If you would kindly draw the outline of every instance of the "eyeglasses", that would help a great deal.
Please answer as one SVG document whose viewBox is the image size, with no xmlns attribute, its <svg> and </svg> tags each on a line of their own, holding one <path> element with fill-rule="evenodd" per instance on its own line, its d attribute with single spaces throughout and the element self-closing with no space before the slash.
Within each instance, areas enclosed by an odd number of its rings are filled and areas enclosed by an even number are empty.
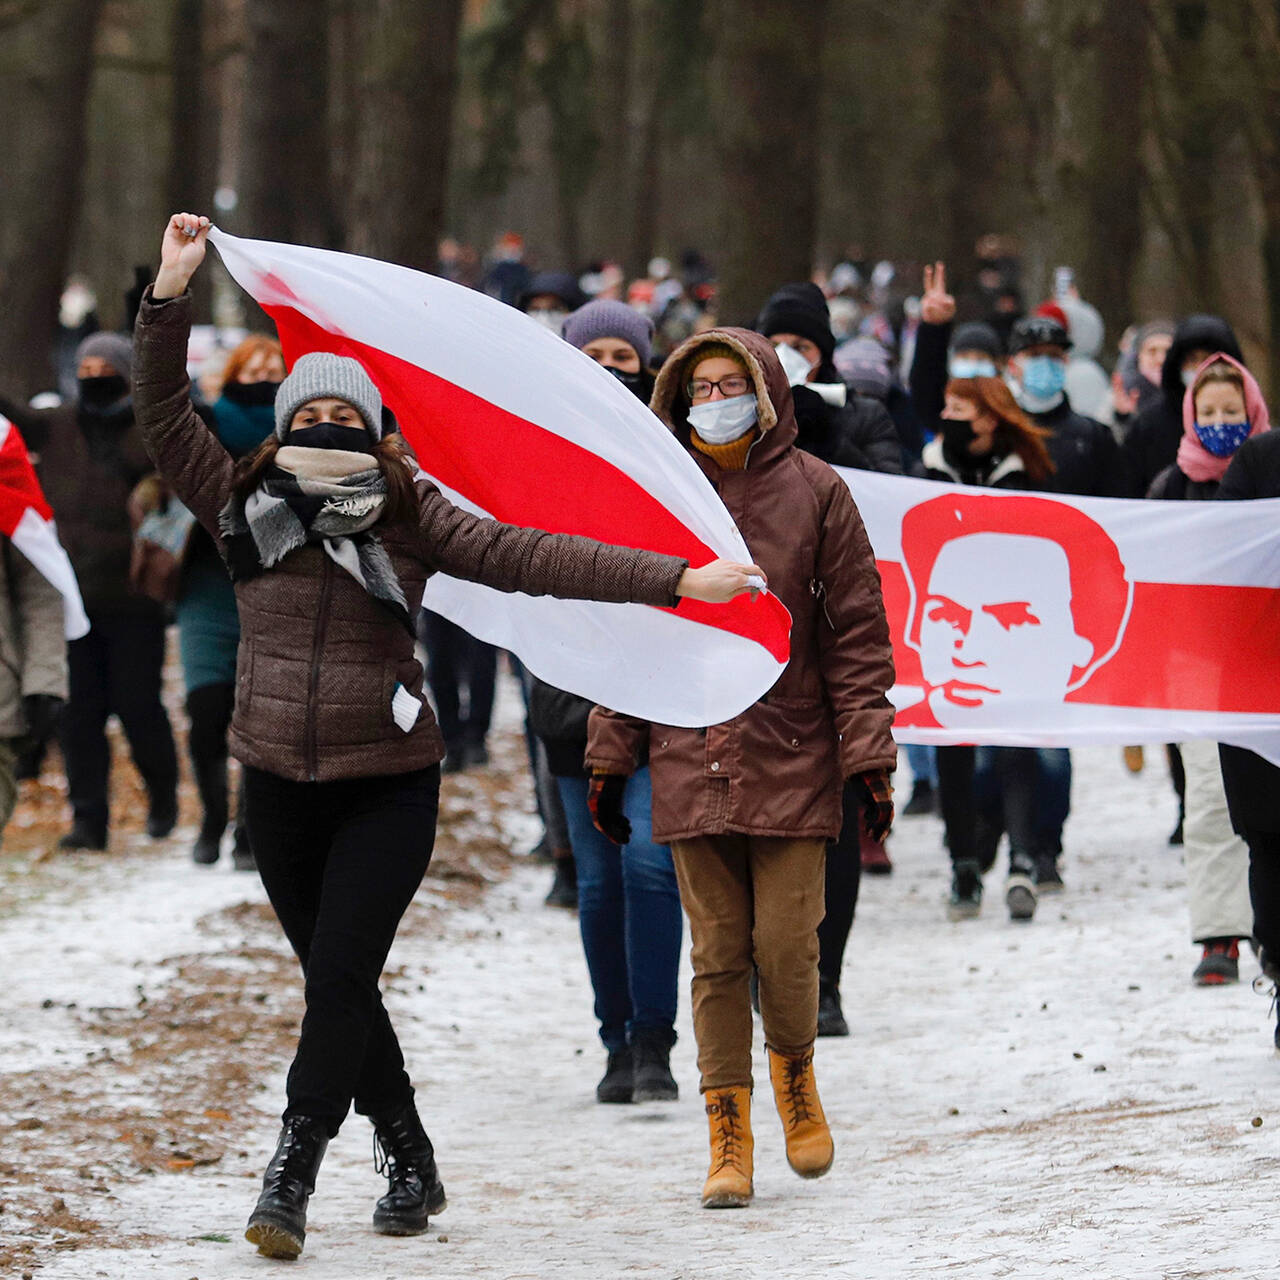
<svg viewBox="0 0 1280 1280">
<path fill-rule="evenodd" d="M 729 398 L 746 394 L 751 386 L 750 379 L 744 375 L 731 375 L 716 381 L 701 379 L 691 379 L 687 384 L 685 390 L 691 401 L 704 400 L 709 398 L 718 387 L 724 397 Z"/>
</svg>

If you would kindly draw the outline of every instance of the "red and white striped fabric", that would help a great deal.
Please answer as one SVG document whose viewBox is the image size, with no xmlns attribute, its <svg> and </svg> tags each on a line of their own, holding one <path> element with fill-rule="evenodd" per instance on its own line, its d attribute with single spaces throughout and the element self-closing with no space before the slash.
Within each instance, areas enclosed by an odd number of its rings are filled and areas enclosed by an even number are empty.
<svg viewBox="0 0 1280 1280">
<path fill-rule="evenodd" d="M 1280 502 L 1156 502 L 1084 498 L 970 488 L 841 469 L 866 524 L 881 572 L 897 667 L 895 735 L 900 742 L 1065 745 L 1093 743 L 1162 743 L 1200 737 L 1234 743 L 1280 757 Z"/>
<path fill-rule="evenodd" d="M 330 251 L 236 238 L 214 229 L 210 235 L 230 273 L 275 320 L 288 362 L 316 349 L 356 357 L 367 367 L 430 478 L 458 505 L 498 520 L 686 557 L 695 567 L 721 556 L 749 563 L 751 556 L 729 514 L 681 445 L 616 378 L 538 323 L 478 292 L 397 265 Z M 683 599 L 675 610 L 508 595 L 438 575 L 429 584 L 426 603 L 475 635 L 515 652 L 538 677 L 616 710 L 669 724 L 696 726 L 720 723 L 740 713 L 771 687 L 788 661 L 790 616 L 772 594 L 714 607 Z"/>
<path fill-rule="evenodd" d="M 17 427 L 0 415 L 0 530 L 13 544 L 63 596 L 66 638 L 70 640 L 81 638 L 90 628 L 71 562 L 57 537 L 52 515 L 29 459 L 27 448 Z"/>
</svg>

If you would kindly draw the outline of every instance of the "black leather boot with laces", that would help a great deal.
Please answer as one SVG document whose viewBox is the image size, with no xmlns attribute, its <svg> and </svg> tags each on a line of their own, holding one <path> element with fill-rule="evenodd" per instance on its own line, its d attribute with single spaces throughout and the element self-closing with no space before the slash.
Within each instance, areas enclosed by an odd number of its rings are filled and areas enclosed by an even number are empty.
<svg viewBox="0 0 1280 1280">
<path fill-rule="evenodd" d="M 433 1146 L 423 1127 L 414 1105 L 411 1101 L 394 1111 L 372 1118 L 375 1128 L 375 1168 L 389 1179 L 388 1192 L 378 1200 L 373 1217 L 374 1229 L 383 1234 L 403 1236 L 420 1234 L 428 1229 L 428 1214 L 438 1214 L 446 1208 L 446 1195 L 435 1164 Z"/>
<path fill-rule="evenodd" d="M 304 1244 L 307 1207 L 329 1139 L 327 1127 L 323 1122 L 303 1116 L 291 1116 L 284 1123 L 276 1150 L 264 1175 L 262 1192 L 247 1225 L 245 1239 L 257 1246 L 260 1254 L 271 1258 L 294 1259 L 301 1253 Z"/>
</svg>

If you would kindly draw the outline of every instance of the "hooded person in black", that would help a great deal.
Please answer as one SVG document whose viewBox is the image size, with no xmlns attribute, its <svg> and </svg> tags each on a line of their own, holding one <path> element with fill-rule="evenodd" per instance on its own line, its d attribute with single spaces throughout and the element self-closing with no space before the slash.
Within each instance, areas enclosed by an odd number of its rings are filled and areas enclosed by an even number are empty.
<svg viewBox="0 0 1280 1280">
<path fill-rule="evenodd" d="M 826 298 L 815 283 L 802 282 L 781 287 L 765 304 L 754 327 L 775 345 L 791 385 L 797 428 L 796 446 L 831 465 L 892 474 L 903 474 L 902 446 L 891 416 L 881 402 L 848 390 L 833 362 L 835 346 Z M 865 854 L 868 867 L 882 874 L 893 869 L 881 841 L 863 840 L 857 782 L 849 781 L 844 797 L 844 823 L 838 839 L 829 845 L 826 869 L 826 915 L 819 929 L 819 1036 L 849 1034 L 840 1001 L 839 984 L 845 949 L 854 918 Z"/>
<path fill-rule="evenodd" d="M 1161 380 L 1161 398 L 1134 418 L 1121 446 L 1122 486 L 1119 496 L 1144 497 L 1159 474 L 1174 463 L 1183 433 L 1182 405 L 1188 379 L 1206 358 L 1216 352 L 1222 352 L 1243 363 L 1243 355 L 1233 330 L 1226 321 L 1216 316 L 1198 314 L 1187 317 L 1179 323 L 1164 363 Z"/>
<path fill-rule="evenodd" d="M 902 448 L 894 423 L 883 403 L 848 390 L 833 362 L 835 346 L 826 298 L 819 287 L 809 281 L 783 286 L 767 301 L 754 326 L 780 349 L 780 356 L 792 382 L 792 391 L 798 427 L 797 447 L 832 465 L 902 475 Z"/>
</svg>

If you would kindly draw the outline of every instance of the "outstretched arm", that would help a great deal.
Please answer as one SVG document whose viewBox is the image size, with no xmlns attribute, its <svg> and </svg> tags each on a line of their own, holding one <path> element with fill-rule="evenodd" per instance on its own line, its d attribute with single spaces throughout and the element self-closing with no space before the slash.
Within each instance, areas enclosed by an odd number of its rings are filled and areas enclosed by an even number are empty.
<svg viewBox="0 0 1280 1280">
<path fill-rule="evenodd" d="M 191 321 L 191 303 L 186 286 L 204 256 L 209 220 L 179 213 L 169 220 L 162 245 L 162 264 L 155 283 L 144 295 L 135 328 L 133 387 L 135 415 L 150 454 L 175 493 L 217 539 L 217 517 L 230 492 L 233 465 L 230 456 L 191 405 L 185 357 Z"/>
<path fill-rule="evenodd" d="M 419 521 L 429 559 L 441 572 L 503 591 L 610 602 L 630 602 L 672 607 L 680 596 L 721 604 L 744 592 L 756 590 L 749 579 L 765 577 L 760 567 L 721 560 L 693 569 L 686 560 L 566 534 L 552 534 L 472 515 L 451 504 L 432 484 L 419 483 Z"/>
</svg>

